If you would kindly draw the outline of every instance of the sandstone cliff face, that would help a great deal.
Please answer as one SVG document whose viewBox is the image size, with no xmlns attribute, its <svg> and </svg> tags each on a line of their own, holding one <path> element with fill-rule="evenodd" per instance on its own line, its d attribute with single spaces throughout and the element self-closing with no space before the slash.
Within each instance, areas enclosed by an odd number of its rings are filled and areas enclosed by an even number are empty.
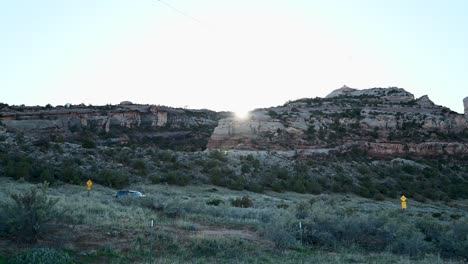
<svg viewBox="0 0 468 264">
<path fill-rule="evenodd" d="M 364 149 L 371 155 L 377 156 L 410 154 L 419 155 L 453 155 L 468 154 L 468 121 L 464 116 L 451 111 L 446 108 L 435 105 L 426 95 L 415 100 L 413 95 L 400 88 L 375 88 L 364 90 L 358 90 L 346 87 L 334 91 L 325 98 L 303 99 L 290 102 L 282 106 L 265 109 L 258 109 L 251 112 L 249 118 L 245 120 L 230 118 L 220 120 L 219 124 L 215 129 L 208 144 L 208 148 L 213 149 L 261 150 L 280 151 L 298 151 L 302 153 L 328 153 L 330 149 L 332 153 L 347 151 L 347 147 L 339 147 L 360 142 L 359 146 Z"/>
<path fill-rule="evenodd" d="M 116 106 L 89 107 L 83 106 L 61 107 L 47 109 L 36 107 L 5 107 L 0 112 L 0 121 L 7 130 L 14 132 L 20 132 L 29 137 L 36 139 L 60 138 L 66 141 L 79 141 L 83 137 L 92 138 L 98 142 L 104 144 L 136 142 L 153 143 L 157 145 L 185 145 L 189 145 L 195 149 L 204 149 L 213 129 L 215 128 L 220 117 L 225 116 L 224 114 L 206 110 L 190 110 L 148 105 L 136 105 L 129 103 Z"/>
</svg>

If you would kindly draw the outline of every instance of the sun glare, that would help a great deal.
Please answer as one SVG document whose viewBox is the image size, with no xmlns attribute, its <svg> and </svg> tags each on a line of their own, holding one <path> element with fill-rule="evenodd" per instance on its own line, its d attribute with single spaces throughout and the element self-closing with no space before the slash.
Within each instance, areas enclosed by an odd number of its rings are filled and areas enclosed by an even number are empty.
<svg viewBox="0 0 468 264">
<path fill-rule="evenodd" d="M 239 111 L 235 112 L 235 117 L 238 119 L 245 119 L 249 116 L 249 112 L 247 111 Z"/>
</svg>

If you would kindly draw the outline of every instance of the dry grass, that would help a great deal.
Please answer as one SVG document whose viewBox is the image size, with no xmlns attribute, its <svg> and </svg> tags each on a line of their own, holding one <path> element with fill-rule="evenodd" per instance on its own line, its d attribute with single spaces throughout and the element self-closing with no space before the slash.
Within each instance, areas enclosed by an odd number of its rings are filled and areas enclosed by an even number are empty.
<svg viewBox="0 0 468 264">
<path fill-rule="evenodd" d="M 424 256 L 413 259 L 388 253 L 369 253 L 354 249 L 346 250 L 340 247 L 330 251 L 314 250 L 304 247 L 278 252 L 271 241 L 263 235 L 262 230 L 265 225 L 272 222 L 285 223 L 295 218 L 295 207 L 301 203 L 309 204 L 312 212 L 340 210 L 360 214 L 377 214 L 384 211 L 399 212 L 399 200 L 374 201 L 350 195 L 317 195 L 269 192 L 262 194 L 237 191 L 206 185 L 188 186 L 184 187 L 164 185 L 132 185 L 128 189 L 143 191 L 147 197 L 123 202 L 113 197 L 115 190 L 95 184 L 89 198 L 84 186 L 67 185 L 51 186 L 49 194 L 59 199 L 57 206 L 65 212 L 62 220 L 64 224 L 61 229 L 40 241 L 38 245 L 59 246 L 72 251 L 85 263 L 129 263 L 145 263 L 149 250 L 150 234 L 148 224 L 151 219 L 155 220 L 156 226 L 154 237 L 157 259 L 157 263 L 187 263 L 188 258 L 194 263 L 369 263 L 452 263 L 436 256 Z M 445 216 L 454 215 L 468 216 L 467 212 L 461 208 L 467 205 L 467 201 L 458 201 L 457 208 L 439 204 L 424 204 L 411 201 L 405 217 L 411 218 L 430 217 L 436 212 Z M 33 184 L 14 181 L 8 178 L 0 177 L 0 199 L 7 202 L 9 193 L 27 190 Z M 253 208 L 236 208 L 231 206 L 229 200 L 248 194 L 254 203 Z M 6 253 L 14 251 L 17 246 L 3 239 L 0 243 L 9 249 Z M 219 199 L 225 202 L 218 206 L 206 205 L 207 201 Z M 434 221 L 449 221 L 443 218 Z"/>
</svg>

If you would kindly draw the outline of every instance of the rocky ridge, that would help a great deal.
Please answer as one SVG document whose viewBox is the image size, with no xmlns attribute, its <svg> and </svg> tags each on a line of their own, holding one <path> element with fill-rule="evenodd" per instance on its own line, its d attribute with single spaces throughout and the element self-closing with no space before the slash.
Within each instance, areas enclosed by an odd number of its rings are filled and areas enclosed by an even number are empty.
<svg viewBox="0 0 468 264">
<path fill-rule="evenodd" d="M 100 145 L 136 143 L 154 144 L 166 147 L 170 146 L 178 147 L 182 150 L 201 150 L 205 149 L 207 141 L 220 118 L 228 116 L 228 113 L 219 113 L 207 110 L 190 110 L 151 105 L 138 105 L 127 102 L 119 105 L 95 106 L 88 106 L 80 105 L 76 106 L 40 107 L 6 106 L 0 107 L 0 121 L 6 131 L 22 134 L 36 140 L 48 140 L 62 142 L 73 142 L 92 141 Z"/>
<path fill-rule="evenodd" d="M 447 155 L 468 155 L 468 113 L 464 116 L 432 102 L 427 95 L 415 99 L 414 95 L 400 88 L 375 88 L 358 90 L 344 86 L 334 91 L 324 98 L 302 99 L 291 101 L 282 106 L 253 110 L 247 119 L 241 120 L 231 117 L 220 120 L 209 141 L 208 148 L 215 149 L 261 150 L 272 151 L 293 151 L 297 154 L 305 156 L 327 155 L 331 153 L 343 153 L 357 148 L 373 156 L 406 155 L 428 156 Z M 468 100 L 464 99 L 465 110 L 468 104 Z"/>
<path fill-rule="evenodd" d="M 140 105 L 124 102 L 118 105 L 97 106 L 73 105 L 53 107 L 33 107 L 0 105 L 0 133 L 14 133 L 26 136 L 38 142 L 45 141 L 80 143 L 89 147 L 96 145 L 129 144 L 137 144 L 165 149 L 192 151 L 211 149 L 276 152 L 288 156 L 317 156 L 338 155 L 358 150 L 372 156 L 403 156 L 407 155 L 426 156 L 450 155 L 457 156 L 468 154 L 468 97 L 464 99 L 465 115 L 459 114 L 445 107 L 435 105 L 426 95 L 416 99 L 413 94 L 397 87 L 358 90 L 345 86 L 332 92 L 324 98 L 307 98 L 291 101 L 281 106 L 253 110 L 247 119 L 237 119 L 231 113 L 202 110 L 192 110 L 151 105 Z"/>
</svg>

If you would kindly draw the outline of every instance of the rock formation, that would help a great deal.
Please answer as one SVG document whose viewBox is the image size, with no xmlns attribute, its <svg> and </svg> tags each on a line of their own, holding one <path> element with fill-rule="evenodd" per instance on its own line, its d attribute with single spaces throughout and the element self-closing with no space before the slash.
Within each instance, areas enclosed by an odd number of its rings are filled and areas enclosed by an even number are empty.
<svg viewBox="0 0 468 264">
<path fill-rule="evenodd" d="M 0 131 L 19 132 L 35 140 L 60 140 L 78 143 L 84 139 L 93 139 L 98 145 L 130 143 L 137 144 L 149 144 L 156 147 L 190 151 L 209 149 L 260 151 L 273 151 L 304 156 L 341 154 L 358 149 L 374 156 L 405 155 L 435 156 L 440 155 L 468 155 L 468 98 L 464 99 L 465 115 L 459 114 L 445 107 L 435 105 L 426 95 L 416 99 L 412 94 L 400 88 L 375 88 L 359 90 L 344 86 L 334 91 L 324 98 L 307 98 L 291 101 L 281 106 L 254 110 L 247 119 L 237 119 L 230 113 L 221 113 L 205 110 L 189 110 L 150 105 L 140 105 L 124 102 L 118 105 L 99 106 L 33 107 L 11 106 L 0 104 Z"/>
<path fill-rule="evenodd" d="M 410 154 L 426 156 L 468 154 L 468 122 L 463 116 L 443 107 L 435 105 L 426 95 L 416 100 L 412 94 L 400 88 L 375 88 L 363 90 L 356 90 L 346 86 L 334 91 L 324 98 L 302 99 L 290 102 L 282 106 L 252 111 L 249 120 L 239 120 L 232 117 L 220 120 L 209 141 L 208 148 L 217 149 L 267 150 L 272 151 L 295 151 L 305 155 L 321 153 L 338 153 L 348 151 L 349 144 L 365 150 L 371 155 L 377 156 Z"/>
<path fill-rule="evenodd" d="M 14 106 L 3 108 L 0 113 L 0 120 L 7 130 L 14 132 L 18 132 L 37 140 L 61 138 L 66 141 L 79 142 L 82 137 L 92 137 L 99 143 L 105 144 L 109 143 L 128 143 L 129 140 L 138 143 L 154 143 L 162 145 L 188 145 L 187 150 L 201 150 L 206 148 L 207 141 L 220 118 L 227 115 L 206 110 L 192 110 L 180 109 L 158 106 L 127 104 L 114 106 L 80 106 L 58 107 L 52 109 L 37 107 L 24 107 Z"/>
</svg>

